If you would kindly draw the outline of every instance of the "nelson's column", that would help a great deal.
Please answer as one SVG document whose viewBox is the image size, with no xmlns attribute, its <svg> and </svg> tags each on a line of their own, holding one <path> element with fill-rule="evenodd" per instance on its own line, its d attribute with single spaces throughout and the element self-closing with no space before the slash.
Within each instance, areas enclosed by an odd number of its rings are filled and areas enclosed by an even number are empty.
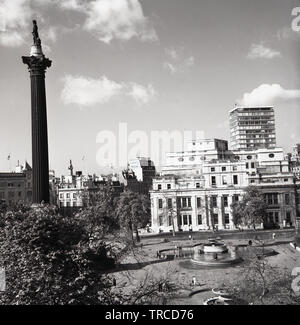
<svg viewBox="0 0 300 325">
<path fill-rule="evenodd" d="M 22 56 L 23 63 L 27 65 L 30 73 L 31 85 L 31 94 L 32 146 L 32 178 L 33 200 L 33 204 L 49 203 L 49 176 L 48 153 L 47 119 L 45 83 L 45 72 L 47 68 L 51 66 L 51 61 L 44 56 L 38 32 L 38 28 L 35 20 L 33 20 L 33 44 L 31 47 L 30 56 Z"/>
</svg>

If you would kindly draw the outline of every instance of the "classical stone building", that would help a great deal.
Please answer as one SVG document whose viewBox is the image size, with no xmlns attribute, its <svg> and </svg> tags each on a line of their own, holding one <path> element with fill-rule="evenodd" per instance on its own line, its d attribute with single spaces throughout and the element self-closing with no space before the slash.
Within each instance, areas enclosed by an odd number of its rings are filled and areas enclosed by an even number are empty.
<svg viewBox="0 0 300 325">
<path fill-rule="evenodd" d="M 188 152 L 169 154 L 173 158 L 166 161 L 169 165 L 164 166 L 162 175 L 153 180 L 153 188 L 151 192 L 152 228 L 154 232 L 168 232 L 173 230 L 178 231 L 197 231 L 215 228 L 222 229 L 234 229 L 231 207 L 233 202 L 240 200 L 246 188 L 250 185 L 260 188 L 268 204 L 268 218 L 267 223 L 280 226 L 293 226 L 296 215 L 296 208 L 295 204 L 296 196 L 294 178 L 289 169 L 289 163 L 285 158 L 281 148 L 240 151 L 229 151 L 227 146 L 223 144 L 221 151 L 218 145 L 222 140 L 204 140 L 208 144 L 215 144 L 207 149 L 205 153 L 200 144 L 194 146 L 201 149 Z"/>
<path fill-rule="evenodd" d="M 4 202 L 10 205 L 11 204 L 19 202 L 17 201 L 22 201 L 31 204 L 32 202 L 32 169 L 30 165 L 26 162 L 22 165 L 18 164 L 15 169 L 15 172 L 4 172 L 0 173 L 0 201 Z"/>
<path fill-rule="evenodd" d="M 72 161 L 70 161 L 69 170 L 70 171 L 69 175 L 62 175 L 60 179 L 56 184 L 57 196 L 57 204 L 59 208 L 61 213 L 65 215 L 70 215 L 74 212 L 83 207 L 87 206 L 89 201 L 90 193 L 97 191 L 108 184 L 112 186 L 116 194 L 119 195 L 123 191 L 123 187 L 116 176 L 108 177 L 99 177 L 95 175 L 83 175 L 81 171 L 76 171 L 74 175 Z"/>
<path fill-rule="evenodd" d="M 166 153 L 166 163 L 162 168 L 161 175 L 171 175 L 173 174 L 178 175 L 201 174 L 203 164 L 207 161 L 220 160 L 230 159 L 232 153 L 228 149 L 228 142 L 224 140 L 216 139 L 204 139 L 200 141 L 189 141 L 187 144 L 187 149 L 183 152 L 176 152 Z"/>
</svg>

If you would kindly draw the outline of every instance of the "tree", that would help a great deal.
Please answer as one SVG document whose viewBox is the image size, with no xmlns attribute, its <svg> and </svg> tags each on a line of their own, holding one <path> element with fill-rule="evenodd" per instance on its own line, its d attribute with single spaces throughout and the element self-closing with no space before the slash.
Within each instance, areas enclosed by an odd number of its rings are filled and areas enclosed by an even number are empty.
<svg viewBox="0 0 300 325">
<path fill-rule="evenodd" d="M 175 227 L 175 219 L 178 219 L 177 196 L 177 192 L 175 192 L 175 203 L 174 205 L 173 198 L 166 195 L 164 195 L 165 204 L 164 205 L 164 218 L 165 216 L 167 223 L 168 221 L 168 219 L 171 218 L 172 228 L 172 234 L 174 238 L 176 236 Z M 169 206 L 169 201 L 167 200 L 171 200 L 171 204 Z"/>
<path fill-rule="evenodd" d="M 88 202 L 88 206 L 82 209 L 78 212 L 76 216 L 83 224 L 90 237 L 96 236 L 98 238 L 104 238 L 108 234 L 112 234 L 115 230 L 119 229 L 119 225 L 117 217 L 115 212 L 117 197 L 113 187 L 109 185 L 105 185 L 104 187 L 96 191 L 89 193 Z"/>
<path fill-rule="evenodd" d="M 145 227 L 150 220 L 150 200 L 147 196 L 143 195 L 130 191 L 124 191 L 120 196 L 117 201 L 116 208 L 115 212 L 121 226 L 131 233 L 132 241 L 134 241 L 134 236 L 139 242 L 138 227 Z"/>
<path fill-rule="evenodd" d="M 125 287 L 116 291 L 115 294 L 120 304 L 125 305 L 166 305 L 174 297 L 175 293 L 179 288 L 172 282 L 170 280 L 168 276 L 161 275 L 158 277 L 153 275 L 146 272 L 144 278 L 134 283 L 134 284 L 131 288 Z"/>
<path fill-rule="evenodd" d="M 5 267 L 7 290 L 0 295 L 0 304 L 96 304 L 113 303 L 114 301 L 110 293 L 110 282 L 107 276 L 103 277 L 101 271 L 107 262 L 99 252 L 102 246 L 91 246 L 86 229 L 79 219 L 59 216 L 54 207 L 43 206 L 24 212 L 9 211 L 2 218 L 2 226 L 0 230 L 0 267 Z"/>
<path fill-rule="evenodd" d="M 243 301 L 249 304 L 258 305 L 300 305 L 300 298 L 296 296 L 291 287 L 292 280 L 291 273 L 286 270 L 282 270 L 275 266 L 269 263 L 265 248 L 264 242 L 258 240 L 257 247 L 254 246 L 248 249 L 243 255 L 244 263 L 243 261 L 241 272 L 241 277 L 239 281 L 228 285 L 227 291 L 231 293 L 234 298 L 238 301 Z"/>
<path fill-rule="evenodd" d="M 233 221 L 236 226 L 240 225 L 247 226 L 252 226 L 255 228 L 256 224 L 264 222 L 266 214 L 267 206 L 263 195 L 258 188 L 249 186 L 245 191 L 245 193 L 240 201 L 236 202 L 231 205 L 233 218 Z"/>
</svg>

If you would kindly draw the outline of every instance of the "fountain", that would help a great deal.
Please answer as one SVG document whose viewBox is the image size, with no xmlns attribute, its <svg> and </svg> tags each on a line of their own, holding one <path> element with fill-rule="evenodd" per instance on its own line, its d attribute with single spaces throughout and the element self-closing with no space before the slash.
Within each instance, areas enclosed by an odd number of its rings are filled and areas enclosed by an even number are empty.
<svg viewBox="0 0 300 325">
<path fill-rule="evenodd" d="M 203 304 L 206 305 L 230 305 L 230 303 L 232 300 L 233 299 L 223 297 L 221 296 L 217 296 L 219 297 L 214 297 L 206 300 Z"/>
<path fill-rule="evenodd" d="M 158 251 L 157 255 L 161 258 L 169 260 L 177 259 L 184 260 L 179 264 L 188 269 L 207 268 L 222 268 L 236 265 L 243 262 L 245 255 L 254 250 L 256 254 L 263 256 L 270 256 L 278 254 L 272 249 L 267 249 L 263 247 L 244 245 L 227 245 L 221 241 L 221 238 L 214 238 L 209 240 L 205 243 L 200 243 L 192 245 L 181 246 L 176 244 L 174 248 L 165 249 Z"/>
<path fill-rule="evenodd" d="M 222 266 L 227 266 L 242 262 L 242 258 L 238 255 L 235 248 L 230 249 L 223 243 L 217 240 L 210 240 L 209 242 L 204 244 L 199 247 L 194 247 L 194 256 L 190 260 L 194 265 L 215 267 Z"/>
<path fill-rule="evenodd" d="M 221 243 L 217 241 L 210 241 L 210 242 L 203 245 L 203 250 L 204 254 L 207 253 L 217 253 L 215 254 L 221 253 L 221 254 L 229 252 L 227 246 L 223 243 Z"/>
</svg>

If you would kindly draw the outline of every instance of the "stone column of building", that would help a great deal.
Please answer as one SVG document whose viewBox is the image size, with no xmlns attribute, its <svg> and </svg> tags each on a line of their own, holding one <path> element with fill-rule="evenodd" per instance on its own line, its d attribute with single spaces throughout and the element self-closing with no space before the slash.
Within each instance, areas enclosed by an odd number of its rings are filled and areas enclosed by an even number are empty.
<svg viewBox="0 0 300 325">
<path fill-rule="evenodd" d="M 197 195 L 193 195 L 191 199 L 192 207 L 192 225 L 194 232 L 198 227 L 198 214 L 197 199 Z"/>
<path fill-rule="evenodd" d="M 157 218 L 158 212 L 158 208 L 156 204 L 157 198 L 155 197 L 156 198 L 151 198 L 151 222 L 152 228 L 154 231 L 158 231 L 158 222 Z"/>
<path fill-rule="evenodd" d="M 225 228 L 224 213 L 222 198 L 222 195 L 218 195 L 217 198 L 218 214 L 218 229 L 223 229 Z"/>
<path fill-rule="evenodd" d="M 280 223 L 283 224 L 284 220 L 286 220 L 286 215 L 285 198 L 285 193 L 278 193 L 278 201 L 279 211 L 278 209 Z M 273 214 L 273 219 L 274 217 L 274 212 Z"/>
<path fill-rule="evenodd" d="M 46 101 L 45 82 L 45 72 L 47 68 L 51 66 L 51 61 L 47 58 L 43 54 L 36 21 L 33 21 L 33 37 L 34 43 L 31 48 L 30 56 L 22 56 L 23 63 L 27 65 L 30 72 L 31 84 L 31 103 L 32 125 L 32 180 L 33 204 L 39 204 L 43 202 L 49 203 L 49 179 L 48 146 L 47 123 Z"/>
<path fill-rule="evenodd" d="M 172 199 L 173 211 L 172 209 L 173 213 L 173 220 L 174 228 L 175 232 L 178 231 L 178 211 L 177 200 L 177 196 L 176 192 L 175 192 Z M 173 225 L 172 226 L 173 228 Z"/>
<path fill-rule="evenodd" d="M 235 227 L 233 220 L 232 210 L 231 207 L 233 203 L 233 196 L 231 193 L 228 197 L 228 205 L 229 209 L 228 209 L 230 224 L 229 223 L 230 229 L 234 229 Z"/>
<path fill-rule="evenodd" d="M 212 230 L 213 226 L 213 220 L 212 222 L 213 216 L 212 200 L 211 195 L 207 195 L 206 198 L 206 214 L 207 224 L 210 230 Z"/>
</svg>

